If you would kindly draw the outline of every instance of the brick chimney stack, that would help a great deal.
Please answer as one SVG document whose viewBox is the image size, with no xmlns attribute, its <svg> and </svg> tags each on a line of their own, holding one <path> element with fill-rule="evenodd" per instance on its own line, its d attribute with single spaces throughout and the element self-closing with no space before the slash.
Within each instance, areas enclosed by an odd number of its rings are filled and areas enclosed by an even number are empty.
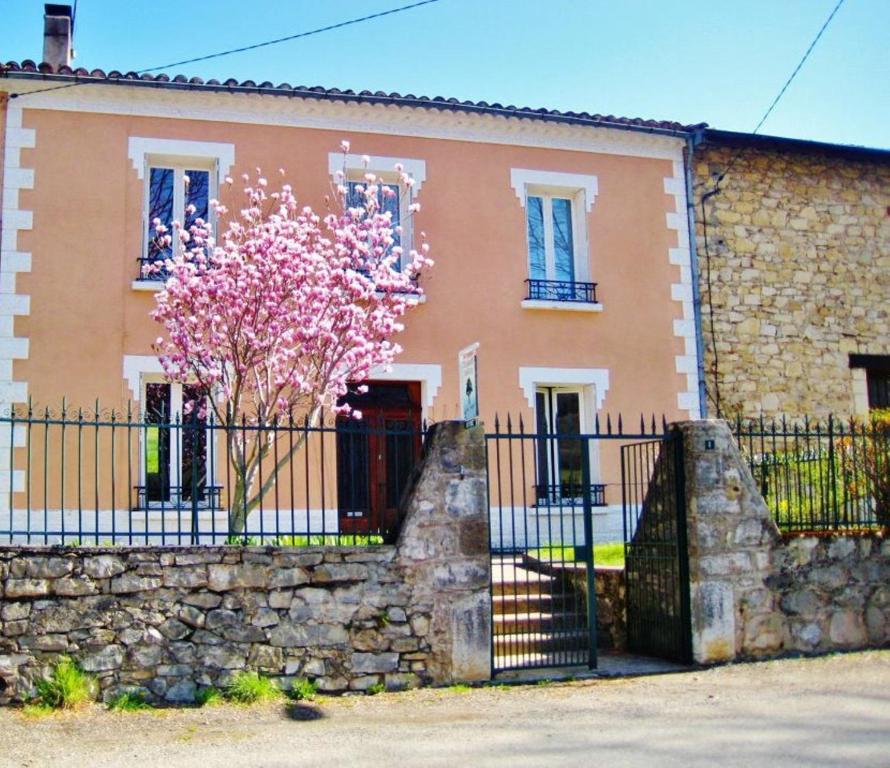
<svg viewBox="0 0 890 768">
<path fill-rule="evenodd" d="M 63 66 L 70 65 L 73 55 L 73 26 L 72 9 L 70 5 L 54 4 L 45 4 L 43 61 L 51 65 L 56 70 Z"/>
</svg>

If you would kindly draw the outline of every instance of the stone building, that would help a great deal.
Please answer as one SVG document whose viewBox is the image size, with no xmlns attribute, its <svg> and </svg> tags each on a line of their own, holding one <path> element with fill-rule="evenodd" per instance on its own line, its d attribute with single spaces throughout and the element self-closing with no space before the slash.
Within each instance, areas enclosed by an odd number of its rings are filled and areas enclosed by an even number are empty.
<svg viewBox="0 0 890 768">
<path fill-rule="evenodd" d="M 863 415 L 871 408 L 886 407 L 890 377 L 890 151 L 710 130 L 705 130 L 693 160 L 696 236 L 702 303 L 701 317 L 705 351 L 704 370 L 710 415 L 744 416 Z"/>
</svg>

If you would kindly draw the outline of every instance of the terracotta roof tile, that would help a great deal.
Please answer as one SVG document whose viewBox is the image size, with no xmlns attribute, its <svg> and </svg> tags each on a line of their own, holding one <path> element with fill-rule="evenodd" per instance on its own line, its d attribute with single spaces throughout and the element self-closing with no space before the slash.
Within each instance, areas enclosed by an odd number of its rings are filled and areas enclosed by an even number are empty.
<svg viewBox="0 0 890 768">
<path fill-rule="evenodd" d="M 136 72 L 104 71 L 100 69 L 87 70 L 83 68 L 60 67 L 55 70 L 47 63 L 38 64 L 31 60 L 19 62 L 10 61 L 0 67 L 0 77 L 29 77 L 47 80 L 47 88 L 53 83 L 63 84 L 77 81 L 104 82 L 115 84 L 130 82 L 149 83 L 166 87 L 213 91 L 236 89 L 240 91 L 353 102 L 384 103 L 444 110 L 495 114 L 507 117 L 525 118 L 561 122 L 591 124 L 654 132 L 687 133 L 706 127 L 704 123 L 686 125 L 679 122 L 620 117 L 593 113 L 500 105 L 500 103 L 477 102 L 453 98 L 418 96 L 407 94 L 345 90 L 315 86 L 293 86 L 285 82 L 276 86 L 268 81 L 258 84 L 252 80 L 239 81 L 233 77 L 223 81 L 178 75 L 171 77 L 166 74 L 141 74 Z"/>
</svg>

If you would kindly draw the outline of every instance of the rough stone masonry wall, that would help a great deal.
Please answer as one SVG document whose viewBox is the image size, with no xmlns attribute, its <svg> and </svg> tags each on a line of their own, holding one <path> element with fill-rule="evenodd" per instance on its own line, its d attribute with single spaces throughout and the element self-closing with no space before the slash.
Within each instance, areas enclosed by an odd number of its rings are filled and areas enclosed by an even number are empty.
<svg viewBox="0 0 890 768">
<path fill-rule="evenodd" d="M 877 534 L 853 537 L 840 535 L 781 537 L 724 421 L 686 422 L 678 426 L 684 437 L 693 649 L 696 662 L 710 663 L 795 653 L 813 653 L 890 645 L 890 541 Z"/>
<path fill-rule="evenodd" d="M 295 677 L 313 678 L 322 691 L 362 690 L 380 682 L 390 689 L 488 678 L 490 666 L 489 564 L 483 435 L 480 430 L 465 430 L 462 424 L 442 424 L 435 427 L 406 507 L 406 520 L 396 546 L 307 548 L 235 547 L 64 549 L 0 547 L 0 703 L 21 700 L 32 691 L 33 680 L 63 653 L 73 656 L 98 677 L 105 697 L 123 689 L 142 689 L 155 701 L 190 702 L 200 686 L 225 685 L 235 670 L 251 668 L 286 682 Z"/>
<path fill-rule="evenodd" d="M 701 209 L 696 207 L 696 234 L 700 268 L 706 376 L 710 410 L 714 414 L 714 370 L 716 349 L 722 413 L 732 415 L 853 414 L 852 377 L 848 365 L 849 353 L 890 354 L 890 163 L 867 162 L 815 154 L 742 148 L 719 193 L 705 202 L 710 258 L 710 290 Z M 696 202 L 710 188 L 736 152 L 735 148 L 707 146 L 697 149 L 694 164 Z M 709 322 L 713 309 L 714 333 Z"/>
</svg>

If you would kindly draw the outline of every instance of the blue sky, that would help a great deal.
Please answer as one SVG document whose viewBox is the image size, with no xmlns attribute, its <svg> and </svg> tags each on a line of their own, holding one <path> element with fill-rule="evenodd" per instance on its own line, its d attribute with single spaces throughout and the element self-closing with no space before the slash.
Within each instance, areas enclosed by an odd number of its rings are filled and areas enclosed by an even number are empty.
<svg viewBox="0 0 890 768">
<path fill-rule="evenodd" d="M 830 0 L 442 0 L 432 5 L 311 38 L 179 68 L 172 72 L 212 77 L 446 96 L 511 104 L 693 122 L 705 121 L 717 128 L 751 131 L 836 3 Z M 404 4 L 407 0 L 345 0 L 277 2 L 140 0 L 79 0 L 75 40 L 78 66 L 125 70 L 140 69 L 286 35 Z M 847 0 L 761 133 L 890 148 L 890 0 Z M 42 0 L 0 0 L 0 60 L 39 59 L 42 52 Z"/>
</svg>

